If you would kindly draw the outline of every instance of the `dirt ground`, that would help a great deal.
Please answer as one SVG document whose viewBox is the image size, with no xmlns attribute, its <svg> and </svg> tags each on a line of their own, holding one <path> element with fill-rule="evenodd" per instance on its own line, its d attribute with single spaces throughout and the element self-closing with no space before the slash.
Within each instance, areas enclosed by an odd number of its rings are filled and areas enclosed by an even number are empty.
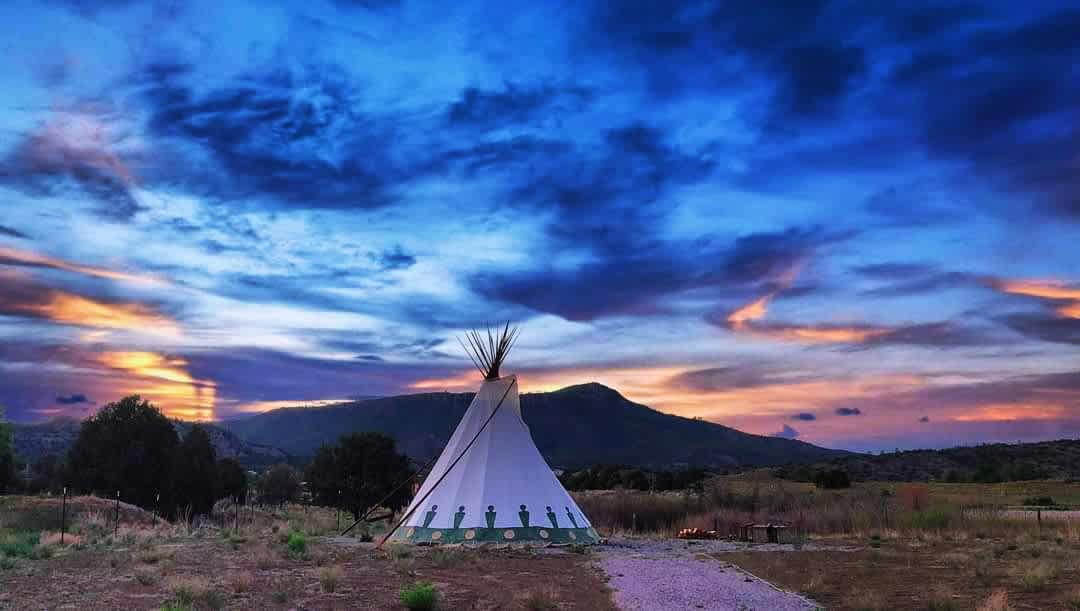
<svg viewBox="0 0 1080 611">
<path fill-rule="evenodd" d="M 328 540 L 310 540 L 306 559 L 288 559 L 283 547 L 271 547 L 260 541 L 234 544 L 219 538 L 108 551 L 68 550 L 49 560 L 21 561 L 15 568 L 0 572 L 0 609 L 108 608 L 127 609 L 156 609 L 177 599 L 177 591 L 194 592 L 196 608 L 278 609 L 398 609 L 400 588 L 419 582 L 430 582 L 440 594 L 440 609 L 484 609 L 560 608 L 604 611 L 614 609 L 605 580 L 588 555 L 564 551 L 538 550 L 475 550 L 412 548 L 381 552 L 368 545 L 340 545 Z M 337 566 L 340 571 L 332 592 L 326 591 L 321 576 L 335 572 Z"/>
<path fill-rule="evenodd" d="M 776 553 L 752 551 L 717 554 L 713 556 L 733 563 L 783 588 L 804 593 L 829 609 L 977 609 L 995 590 L 1005 590 L 1011 610 L 1080 609 L 1080 550 L 1074 542 L 1053 540 L 1022 543 L 973 539 L 965 541 L 848 541 L 854 551 L 825 550 Z"/>
</svg>

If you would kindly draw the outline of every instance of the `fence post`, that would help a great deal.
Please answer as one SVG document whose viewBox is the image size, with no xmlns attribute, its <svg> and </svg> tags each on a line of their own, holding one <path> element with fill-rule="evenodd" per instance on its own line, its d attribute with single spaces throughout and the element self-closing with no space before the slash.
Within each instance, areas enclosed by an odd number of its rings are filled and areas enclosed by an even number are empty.
<svg viewBox="0 0 1080 611">
<path fill-rule="evenodd" d="M 115 511 L 114 534 L 114 543 L 118 533 L 119 514 L 120 508 L 119 509 L 120 496 L 120 492 L 118 489 L 116 493 Z"/>
<path fill-rule="evenodd" d="M 636 533 L 636 512 L 632 514 L 632 526 L 631 531 Z"/>
<path fill-rule="evenodd" d="M 63 487 L 62 507 L 61 526 L 60 533 L 61 531 L 60 542 L 61 546 L 65 545 L 64 544 L 64 540 L 66 527 L 66 507 L 67 487 Z"/>
<path fill-rule="evenodd" d="M 239 534 L 239 497 L 234 497 L 234 531 Z"/>
</svg>

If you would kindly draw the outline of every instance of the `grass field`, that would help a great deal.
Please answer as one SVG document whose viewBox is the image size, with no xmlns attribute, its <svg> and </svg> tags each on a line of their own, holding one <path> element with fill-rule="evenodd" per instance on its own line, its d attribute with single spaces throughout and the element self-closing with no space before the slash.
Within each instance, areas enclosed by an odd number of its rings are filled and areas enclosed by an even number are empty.
<svg viewBox="0 0 1080 611">
<path fill-rule="evenodd" d="M 1080 523 L 1073 512 L 1059 512 L 1064 519 L 1044 519 L 1040 525 L 1031 513 L 1022 516 L 1006 508 L 1019 506 L 1032 497 L 1050 497 L 1058 504 L 1073 504 L 1080 500 L 1080 482 L 1044 481 L 991 484 L 928 484 L 860 483 L 844 490 L 817 490 L 813 485 L 772 479 L 764 472 L 714 479 L 699 493 L 650 493 L 609 491 L 579 494 L 579 502 L 602 534 L 645 537 L 671 537 L 682 528 L 717 529 L 722 536 L 734 534 L 741 523 L 782 522 L 800 528 L 802 541 L 828 545 L 827 550 L 756 551 L 755 547 L 720 557 L 778 585 L 805 594 L 830 609 L 890 610 L 895 609 L 1080 609 Z"/>
<path fill-rule="evenodd" d="M 165 522 L 138 508 L 121 504 L 118 528 L 113 501 L 88 497 L 69 499 L 69 526 L 63 546 L 58 540 L 59 499 L 0 496 L 0 609 L 80 607 L 197 609 L 236 608 L 401 608 L 401 590 L 414 588 L 421 599 L 429 582 L 446 609 L 607 609 L 612 605 L 603 575 L 586 550 L 465 550 L 453 548 L 393 548 L 378 552 L 366 540 L 381 533 L 384 526 L 343 539 L 335 535 L 349 520 L 333 510 L 293 505 L 276 508 L 238 508 L 220 502 L 212 516 L 190 524 Z M 799 528 L 801 535 L 793 546 L 731 546 L 723 553 L 697 555 L 738 566 L 781 587 L 802 593 L 831 609 L 1063 609 L 1080 610 L 1080 523 L 1068 513 L 1041 523 L 1010 511 L 1031 498 L 1050 497 L 1058 504 L 1074 504 L 1080 497 L 1080 482 L 1023 482 L 1003 484 L 859 484 L 844 490 L 816 490 L 812 485 L 775 480 L 761 472 L 710 480 L 701 492 L 663 493 L 604 491 L 575 494 L 602 535 L 662 540 L 689 526 L 730 534 L 745 522 L 784 522 Z"/>
<path fill-rule="evenodd" d="M 144 608 L 177 609 L 387 609 L 402 608 L 403 591 L 422 603 L 430 592 L 444 609 L 612 609 L 609 592 L 589 556 L 570 549 L 556 554 L 527 549 L 468 551 L 450 547 L 436 548 L 392 547 L 379 551 L 361 534 L 347 538 L 338 537 L 338 514 L 334 510 L 293 505 L 271 510 L 240 508 L 241 531 L 232 530 L 238 518 L 233 506 L 219 503 L 215 516 L 190 526 L 166 523 L 137 508 L 121 505 L 121 520 L 115 536 L 111 501 L 89 497 L 69 499 L 69 528 L 62 546 L 55 526 L 60 514 L 54 499 L 0 496 L 0 609 L 89 608 L 124 609 Z"/>
</svg>

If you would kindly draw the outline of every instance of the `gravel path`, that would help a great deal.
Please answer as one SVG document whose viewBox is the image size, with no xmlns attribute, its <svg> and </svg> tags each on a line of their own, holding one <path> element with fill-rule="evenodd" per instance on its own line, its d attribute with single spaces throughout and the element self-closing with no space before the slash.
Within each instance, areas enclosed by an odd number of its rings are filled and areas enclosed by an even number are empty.
<svg viewBox="0 0 1080 611">
<path fill-rule="evenodd" d="M 714 541 L 705 542 L 624 540 L 601 548 L 598 563 L 610 578 L 609 584 L 615 592 L 615 601 L 620 609 L 649 611 L 675 609 L 790 611 L 818 610 L 818 605 L 797 594 L 783 591 L 735 566 L 716 559 L 710 555 L 746 548 L 737 543 Z"/>
</svg>

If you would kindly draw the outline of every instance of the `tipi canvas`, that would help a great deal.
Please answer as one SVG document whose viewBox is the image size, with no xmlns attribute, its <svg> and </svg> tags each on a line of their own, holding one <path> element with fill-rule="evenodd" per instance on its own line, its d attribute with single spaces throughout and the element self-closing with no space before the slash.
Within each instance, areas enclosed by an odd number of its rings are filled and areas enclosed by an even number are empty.
<svg viewBox="0 0 1080 611">
<path fill-rule="evenodd" d="M 474 332 L 469 336 L 471 353 L 486 378 L 456 429 L 405 513 L 406 519 L 391 536 L 394 541 L 413 543 L 596 543 L 600 538 L 589 521 L 560 483 L 538 450 L 522 417 L 516 377 L 512 375 L 500 377 L 498 369 L 513 341 L 515 331 L 507 326 L 498 335 L 489 333 L 486 341 Z"/>
</svg>

